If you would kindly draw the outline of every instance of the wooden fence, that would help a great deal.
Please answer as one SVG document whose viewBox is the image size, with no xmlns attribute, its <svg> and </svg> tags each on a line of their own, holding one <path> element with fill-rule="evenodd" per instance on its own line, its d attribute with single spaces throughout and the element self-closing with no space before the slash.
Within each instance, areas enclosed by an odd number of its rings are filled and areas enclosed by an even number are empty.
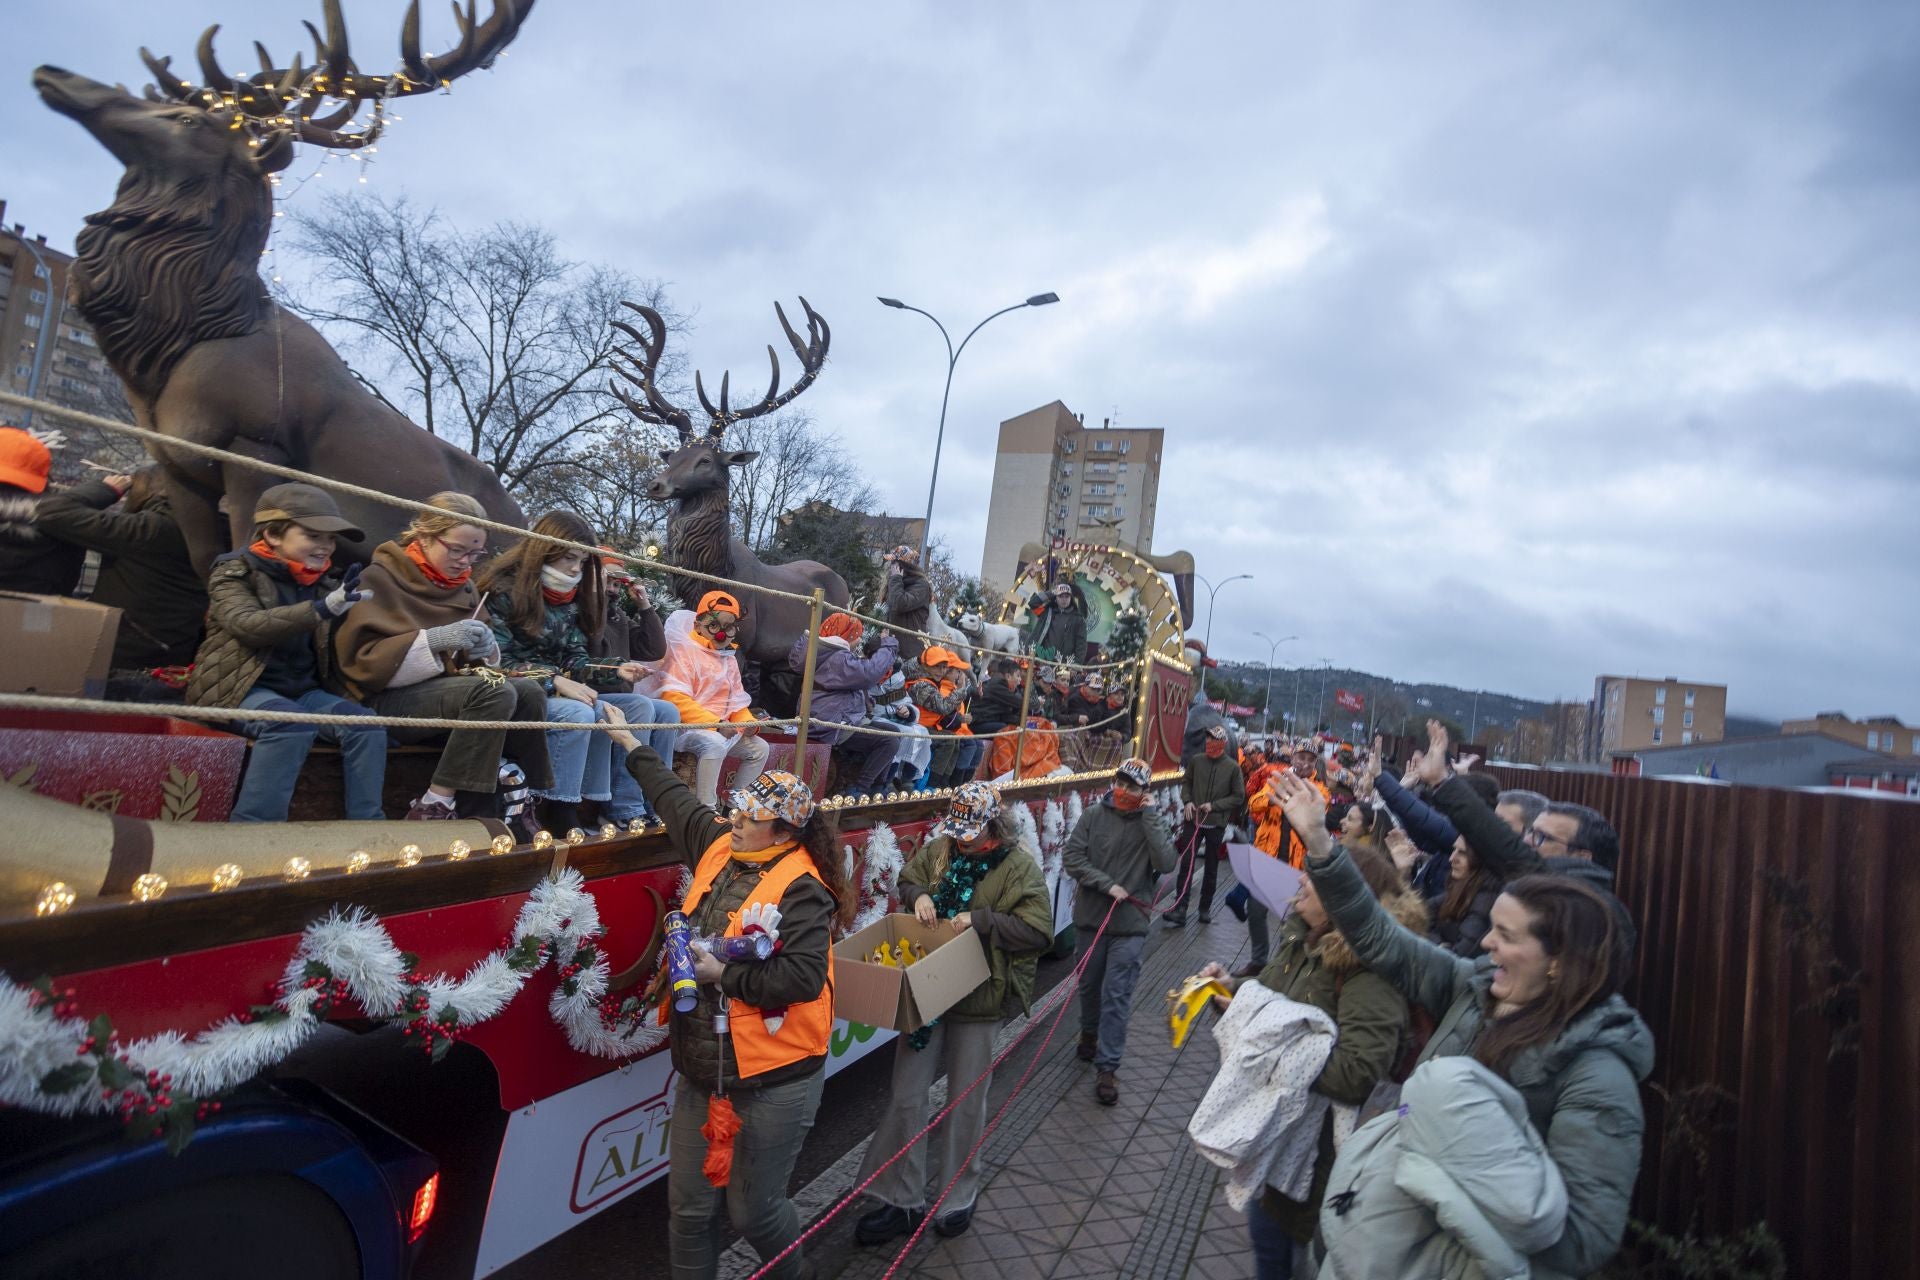
<svg viewBox="0 0 1920 1280">
<path fill-rule="evenodd" d="M 1763 1220 L 1783 1242 L 1794 1277 L 1920 1277 L 1920 802 L 1777 789 L 1499 768 L 1502 786 L 1527 788 L 1601 810 L 1619 830 L 1624 851 L 1617 890 L 1639 924 L 1639 950 L 1630 996 L 1655 1033 L 1659 1058 L 1646 1095 L 1647 1138 L 1634 1215 L 1672 1233 L 1732 1234 Z"/>
</svg>

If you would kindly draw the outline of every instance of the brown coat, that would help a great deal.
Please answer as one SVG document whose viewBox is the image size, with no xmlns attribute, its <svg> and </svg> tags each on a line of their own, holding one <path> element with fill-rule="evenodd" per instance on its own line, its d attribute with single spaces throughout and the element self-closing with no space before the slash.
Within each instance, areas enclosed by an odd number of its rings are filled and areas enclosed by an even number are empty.
<svg viewBox="0 0 1920 1280">
<path fill-rule="evenodd" d="M 480 598 L 471 580 L 449 591 L 430 582 L 397 542 L 385 542 L 375 549 L 372 562 L 364 569 L 358 586 L 373 591 L 372 598 L 354 604 L 335 631 L 334 654 L 349 694 L 361 702 L 383 691 L 401 666 L 419 631 L 475 617 Z"/>
<path fill-rule="evenodd" d="M 240 552 L 218 558 L 209 576 L 206 634 L 196 654 L 184 697 L 190 706 L 237 707 L 265 670 L 268 652 L 291 637 L 307 633 L 313 637 L 317 680 L 329 692 L 338 692 L 338 679 L 327 638 L 329 625 L 307 600 L 282 605 L 275 581 Z M 339 580 L 331 575 L 318 585 L 329 591 Z"/>
</svg>

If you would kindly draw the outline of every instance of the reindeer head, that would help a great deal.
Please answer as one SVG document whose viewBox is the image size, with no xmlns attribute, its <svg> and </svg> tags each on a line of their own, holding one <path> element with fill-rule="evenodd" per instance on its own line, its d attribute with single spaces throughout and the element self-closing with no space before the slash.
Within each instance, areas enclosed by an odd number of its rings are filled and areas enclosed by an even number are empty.
<svg viewBox="0 0 1920 1280">
<path fill-rule="evenodd" d="M 646 327 L 646 333 L 619 319 L 612 324 L 632 340 L 632 348 L 616 350 L 612 368 L 641 392 L 639 400 L 617 383 L 609 382 L 609 389 L 641 422 L 676 428 L 680 446 L 662 457 L 662 469 L 647 486 L 647 497 L 659 501 L 688 498 L 728 488 L 730 467 L 744 466 L 759 456 L 755 451 L 726 450 L 723 435 L 730 424 L 778 410 L 809 388 L 823 366 L 831 339 L 827 323 L 802 297 L 801 301 L 809 325 L 804 342 L 776 302 L 777 317 L 803 369 L 802 376 L 785 393 L 779 390 L 781 377 L 777 354 L 771 344 L 767 348 L 772 371 L 768 391 L 756 405 L 735 409 L 729 403 L 729 374 L 723 373 L 717 407 L 708 397 L 699 373 L 695 374 L 696 394 L 709 422 L 705 434 L 696 439 L 691 416 L 661 395 L 654 380 L 664 349 L 668 326 L 654 309 L 626 300 L 621 304 L 637 314 Z"/>
<path fill-rule="evenodd" d="M 338 0 L 323 0 L 326 37 L 310 23 L 305 24 L 314 44 L 314 63 L 305 67 L 299 54 L 284 68 L 257 42 L 260 72 L 245 78 L 230 77 L 220 66 L 213 47 L 218 25 L 207 29 L 197 48 L 202 84 L 196 85 L 171 70 L 171 58 L 157 58 L 143 47 L 139 53 L 156 80 L 142 98 L 58 67 L 41 66 L 32 82 L 48 106 L 80 123 L 127 168 L 129 182 L 192 193 L 237 177 L 258 180 L 290 163 L 296 142 L 349 151 L 375 142 L 384 126 L 384 105 L 389 99 L 432 91 L 491 61 L 514 36 L 535 0 L 500 0 L 486 23 L 478 23 L 474 0 L 454 10 L 462 35 L 455 50 L 429 59 L 419 52 L 419 0 L 413 0 L 402 28 L 401 70 L 388 76 L 365 76 L 353 62 Z M 367 101 L 374 104 L 374 119 L 358 131 L 342 131 Z M 330 100 L 337 105 L 324 116 L 315 114 Z"/>
</svg>

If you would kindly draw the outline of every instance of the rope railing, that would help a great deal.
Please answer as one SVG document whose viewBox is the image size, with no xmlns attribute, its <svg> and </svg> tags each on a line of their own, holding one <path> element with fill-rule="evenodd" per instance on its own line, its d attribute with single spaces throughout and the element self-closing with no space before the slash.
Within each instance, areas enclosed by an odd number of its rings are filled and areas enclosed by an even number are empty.
<svg viewBox="0 0 1920 1280">
<path fill-rule="evenodd" d="M 154 445 L 248 468 L 417 513 L 447 514 L 430 504 L 333 478 L 176 437 L 81 410 L 0 390 L 0 404 L 57 416 L 101 430 L 130 436 Z M 811 605 L 811 596 L 762 585 L 756 585 L 623 552 L 617 553 L 632 568 L 660 578 L 683 576 L 725 588 Z M 462 523 L 516 538 L 531 538 L 588 554 L 591 563 L 608 553 L 599 546 L 532 531 L 486 517 L 462 515 Z M 951 643 L 950 637 L 909 629 L 831 602 L 823 602 L 824 609 L 885 628 L 898 636 L 909 636 L 944 646 Z M 1051 667 L 1085 672 L 1130 668 L 1145 660 L 1144 656 L 1101 663 L 1052 662 Z M 985 657 L 1036 661 L 1033 654 L 989 649 L 968 643 L 969 650 Z"/>
</svg>

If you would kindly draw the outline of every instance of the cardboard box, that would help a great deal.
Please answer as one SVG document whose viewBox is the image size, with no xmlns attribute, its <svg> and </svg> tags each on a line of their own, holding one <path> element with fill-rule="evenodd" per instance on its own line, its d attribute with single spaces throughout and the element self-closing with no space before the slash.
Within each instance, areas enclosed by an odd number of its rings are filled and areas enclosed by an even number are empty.
<svg viewBox="0 0 1920 1280">
<path fill-rule="evenodd" d="M 867 927 L 835 946 L 834 1014 L 848 1021 L 904 1033 L 916 1030 L 942 1014 L 990 977 L 981 939 L 970 929 L 956 934 L 946 920 L 930 928 L 921 925 L 913 915 L 895 913 Z M 880 965 L 868 959 L 878 946 L 894 944 L 903 938 L 926 950 L 926 956 L 905 969 Z"/>
<path fill-rule="evenodd" d="M 0 652 L 7 653 L 8 661 L 0 666 L 0 691 L 97 698 L 103 695 L 121 614 L 119 609 L 70 598 L 0 591 Z"/>
</svg>

